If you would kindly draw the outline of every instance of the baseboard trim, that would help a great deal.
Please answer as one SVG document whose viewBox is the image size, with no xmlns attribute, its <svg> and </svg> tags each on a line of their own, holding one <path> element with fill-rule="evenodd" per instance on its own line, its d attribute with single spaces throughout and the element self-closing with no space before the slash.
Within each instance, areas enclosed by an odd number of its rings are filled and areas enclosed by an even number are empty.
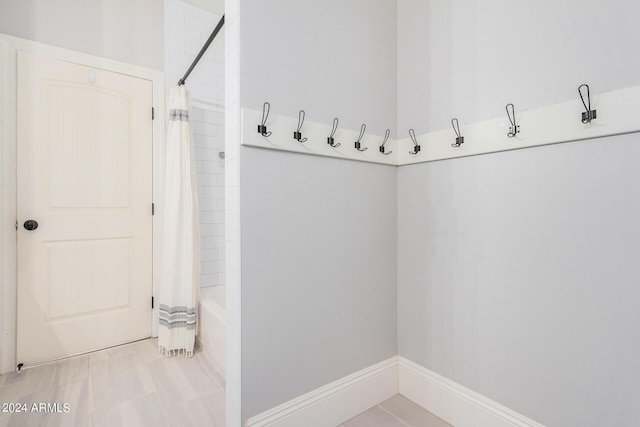
<svg viewBox="0 0 640 427">
<path fill-rule="evenodd" d="M 365 411 L 383 401 L 397 394 L 398 390 L 398 357 L 393 357 L 324 386 L 249 419 L 245 425 L 247 427 L 334 427 Z"/>
<path fill-rule="evenodd" d="M 403 357 L 398 357 L 399 369 L 399 393 L 449 423 L 457 427 L 544 427 L 543 425 L 495 402 L 482 395 L 471 390 Z"/>
<path fill-rule="evenodd" d="M 246 422 L 245 427 L 334 427 L 375 406 L 398 393 L 456 427 L 545 427 L 545 426 L 490 399 L 432 371 L 408 359 L 398 356 L 376 364 L 326 385 L 251 418 Z"/>
</svg>

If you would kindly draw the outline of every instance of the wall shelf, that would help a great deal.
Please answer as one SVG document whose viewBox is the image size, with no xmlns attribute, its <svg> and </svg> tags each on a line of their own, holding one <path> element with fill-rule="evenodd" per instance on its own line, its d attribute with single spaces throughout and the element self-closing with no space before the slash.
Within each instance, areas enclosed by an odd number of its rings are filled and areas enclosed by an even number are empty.
<svg viewBox="0 0 640 427">
<path fill-rule="evenodd" d="M 409 137 L 398 139 L 389 139 L 385 146 L 393 152 L 389 155 L 381 154 L 378 149 L 385 137 L 365 134 L 361 146 L 371 148 L 365 152 L 354 149 L 354 142 L 358 139 L 359 131 L 338 128 L 334 138 L 340 147 L 331 147 L 326 141 L 332 130 L 331 125 L 307 121 L 301 129 L 308 141 L 302 144 L 293 138 L 293 132 L 297 129 L 298 119 L 271 113 L 266 124 L 272 133 L 271 137 L 264 137 L 257 132 L 257 125 L 261 123 L 262 111 L 242 108 L 242 144 L 248 146 L 398 166 L 471 156 L 630 133 L 640 132 L 640 121 L 636 118 L 640 110 L 640 85 L 620 90 L 596 94 L 593 105 L 598 111 L 598 117 L 588 124 L 581 123 L 581 118 L 584 108 L 579 99 L 542 108 L 518 111 L 517 122 L 521 132 L 514 137 L 508 137 L 510 123 L 507 117 L 463 125 L 461 131 L 465 138 L 465 144 L 452 148 L 451 143 L 455 138 L 455 133 L 450 129 L 417 135 L 417 140 L 423 149 L 415 155 L 408 153 L 414 145 Z"/>
</svg>

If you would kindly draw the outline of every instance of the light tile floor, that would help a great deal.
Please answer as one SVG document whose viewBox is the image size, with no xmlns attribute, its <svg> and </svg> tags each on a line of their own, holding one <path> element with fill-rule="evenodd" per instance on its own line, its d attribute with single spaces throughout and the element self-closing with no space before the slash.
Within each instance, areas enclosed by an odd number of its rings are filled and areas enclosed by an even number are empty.
<svg viewBox="0 0 640 427">
<path fill-rule="evenodd" d="M 338 427 L 452 427 L 451 425 L 414 403 L 399 394 L 389 399 L 355 417 Z"/>
<path fill-rule="evenodd" d="M 0 411 L 0 427 L 57 427 L 120 427 L 174 427 L 225 427 L 225 380 L 219 369 L 207 354 L 196 348 L 193 358 L 175 357 L 167 358 L 158 352 L 156 339 L 149 339 L 51 363 L 0 376 L 0 404 L 20 403 L 27 406 L 27 413 L 9 413 Z M 397 395 L 355 417 L 338 427 L 451 427 L 450 425 L 402 396 Z M 69 406 L 69 412 L 48 412 L 31 412 L 33 403 L 57 403 L 62 411 L 66 402 Z"/>
<path fill-rule="evenodd" d="M 167 358 L 158 352 L 156 339 L 150 339 L 23 370 L 22 372 L 0 376 L 0 404 L 17 403 L 26 404 L 28 413 L 5 413 L 0 407 L 0 427 L 58 426 L 63 427 L 81 426 L 86 427 L 118 426 L 143 427 L 201 426 L 224 427 L 225 417 L 225 384 L 223 375 L 205 353 L 196 348 L 193 358 L 175 357 Z M 61 407 L 65 402 L 69 404 L 69 412 L 31 412 L 33 403 L 59 403 Z"/>
</svg>

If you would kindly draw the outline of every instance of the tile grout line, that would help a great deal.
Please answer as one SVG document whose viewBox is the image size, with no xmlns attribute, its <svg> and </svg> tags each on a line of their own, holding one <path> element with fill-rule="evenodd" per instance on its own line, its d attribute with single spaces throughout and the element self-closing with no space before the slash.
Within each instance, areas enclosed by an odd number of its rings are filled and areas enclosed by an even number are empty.
<svg viewBox="0 0 640 427">
<path fill-rule="evenodd" d="M 388 413 L 398 420 L 402 423 L 409 427 L 411 427 L 411 425 L 409 424 L 404 420 L 400 418 L 395 414 L 389 410 L 380 405 L 376 405 L 384 411 Z"/>
<path fill-rule="evenodd" d="M 158 401 L 158 405 L 163 416 L 166 425 L 168 425 L 167 421 L 169 414 L 167 413 L 167 409 L 160 398 L 160 396 L 158 393 L 158 386 L 156 382 L 155 376 L 151 372 L 150 365 L 160 359 L 156 359 L 145 362 L 145 366 L 149 371 L 151 377 L 151 381 L 153 385 L 154 393 Z"/>
</svg>

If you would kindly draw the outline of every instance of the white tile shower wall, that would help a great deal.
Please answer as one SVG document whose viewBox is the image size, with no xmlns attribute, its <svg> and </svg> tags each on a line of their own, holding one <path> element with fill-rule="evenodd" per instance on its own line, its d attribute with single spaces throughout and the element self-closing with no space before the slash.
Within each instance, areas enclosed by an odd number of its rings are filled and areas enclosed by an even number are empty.
<svg viewBox="0 0 640 427">
<path fill-rule="evenodd" d="M 222 30 L 205 53 L 187 80 L 187 85 L 193 101 L 191 122 L 193 131 L 197 169 L 197 180 L 200 214 L 201 246 L 201 286 L 211 286 L 225 283 L 225 250 L 224 246 L 225 210 L 224 188 L 225 184 L 225 161 L 219 156 L 224 150 L 225 119 L 224 114 L 224 69 L 225 65 L 224 52 L 224 30 Z M 173 87 L 184 74 L 219 21 L 220 16 L 178 0 L 166 0 L 165 5 L 165 65 L 167 88 Z"/>
<path fill-rule="evenodd" d="M 178 0 L 166 0 L 165 5 L 165 69 L 167 86 L 172 87 L 181 79 L 221 18 L 220 16 Z M 194 99 L 203 100 L 213 104 L 217 112 L 223 113 L 224 109 L 224 42 L 225 32 L 224 27 L 209 47 L 187 80 L 187 86 Z M 224 132 L 221 128 L 217 136 L 223 136 Z"/>
<path fill-rule="evenodd" d="M 197 186 L 199 201 L 201 248 L 201 286 L 211 286 L 225 283 L 224 270 L 224 229 L 225 217 L 224 160 L 220 158 L 220 153 L 224 152 L 224 140 L 223 136 L 217 136 L 218 128 L 223 126 L 219 119 L 225 115 L 221 112 L 211 111 L 193 107 L 191 121 L 193 130 L 197 171 Z"/>
</svg>

